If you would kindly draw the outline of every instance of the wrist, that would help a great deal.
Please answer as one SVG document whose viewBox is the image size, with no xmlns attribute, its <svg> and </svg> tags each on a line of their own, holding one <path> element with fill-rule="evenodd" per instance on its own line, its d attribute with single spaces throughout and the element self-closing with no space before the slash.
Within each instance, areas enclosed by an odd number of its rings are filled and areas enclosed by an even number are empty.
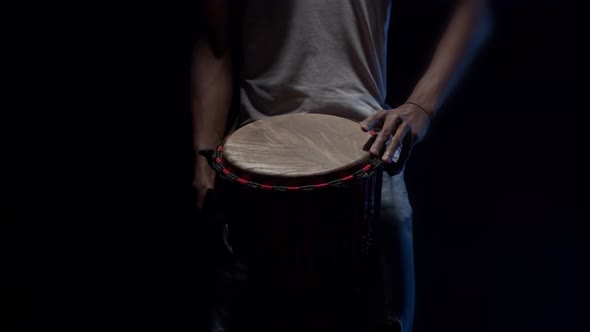
<svg viewBox="0 0 590 332">
<path fill-rule="evenodd" d="M 427 73 L 418 83 L 406 101 L 406 103 L 414 103 L 423 109 L 432 117 L 438 107 L 442 94 L 442 86 L 439 79 L 438 79 L 432 74 Z"/>
<path fill-rule="evenodd" d="M 193 145 L 193 150 L 195 154 L 199 154 L 200 151 L 209 150 L 216 150 L 218 146 L 219 143 L 218 142 L 216 143 L 198 144 Z"/>
<path fill-rule="evenodd" d="M 417 102 L 409 100 L 404 103 L 405 104 L 412 105 L 418 108 L 430 118 L 432 118 L 433 114 L 433 110 L 432 109 L 428 109 L 421 104 Z"/>
<path fill-rule="evenodd" d="M 206 133 L 202 132 L 201 135 L 194 137 L 193 142 L 193 146 L 194 152 L 198 154 L 202 150 L 216 150 L 221 141 L 223 140 L 224 136 L 222 133 Z"/>
</svg>

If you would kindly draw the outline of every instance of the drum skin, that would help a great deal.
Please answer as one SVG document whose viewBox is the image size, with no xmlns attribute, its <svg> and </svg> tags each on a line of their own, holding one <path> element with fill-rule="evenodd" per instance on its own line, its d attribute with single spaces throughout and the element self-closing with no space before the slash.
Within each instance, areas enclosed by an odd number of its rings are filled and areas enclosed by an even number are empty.
<svg viewBox="0 0 590 332">
<path fill-rule="evenodd" d="M 227 164 L 240 172 L 244 172 L 263 180 L 276 180 L 297 179 L 302 183 L 319 176 L 328 176 L 356 169 L 370 162 L 370 153 L 363 148 L 372 135 L 361 131 L 359 125 L 354 121 L 334 116 L 319 114 L 293 114 L 273 117 L 263 120 L 254 122 L 239 129 L 231 135 L 224 145 L 224 159 Z"/>
<path fill-rule="evenodd" d="M 248 284 L 255 289 L 265 311 L 275 310 L 274 315 L 305 311 L 309 321 L 330 321 L 329 326 L 315 324 L 315 329 L 308 325 L 305 330 L 334 328 L 333 323 L 341 319 L 346 312 L 354 312 L 359 318 L 366 309 L 366 295 L 376 274 L 371 244 L 372 234 L 379 212 L 382 171 L 375 168 L 365 176 L 348 181 L 340 181 L 367 166 L 372 160 L 365 146 L 372 136 L 361 131 L 360 126 L 354 121 L 327 115 L 313 114 L 295 114 L 278 116 L 254 122 L 239 129 L 225 140 L 221 157 L 224 167 L 237 177 L 282 190 L 264 190 L 233 181 L 222 180 L 218 182 L 230 230 L 230 238 L 234 255 L 248 265 Z M 315 190 L 283 190 L 287 188 L 297 188 L 311 184 L 318 186 Z M 283 326 L 274 330 L 291 330 Z M 332 183 L 329 187 L 321 184 Z"/>
</svg>

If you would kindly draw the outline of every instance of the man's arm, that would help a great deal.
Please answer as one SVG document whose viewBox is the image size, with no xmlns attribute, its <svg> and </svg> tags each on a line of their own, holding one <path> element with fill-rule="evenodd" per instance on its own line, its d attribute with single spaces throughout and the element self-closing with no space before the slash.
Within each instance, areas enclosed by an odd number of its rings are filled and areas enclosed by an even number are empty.
<svg viewBox="0 0 590 332">
<path fill-rule="evenodd" d="M 232 91 L 232 62 L 229 38 L 229 19 L 228 0 L 211 0 L 204 1 L 202 10 L 203 24 L 193 52 L 191 75 L 191 103 L 193 131 L 193 145 L 196 153 L 202 149 L 214 149 L 223 137 L 231 103 Z M 204 157 L 197 155 L 196 159 L 194 179 L 193 183 L 197 194 L 197 206 L 201 209 L 206 191 L 214 187 L 215 172 L 208 166 Z"/>
<path fill-rule="evenodd" d="M 450 92 L 459 75 L 465 68 L 471 58 L 484 40 L 488 33 L 489 27 L 488 3 L 484 0 L 458 0 L 448 25 L 438 44 L 428 68 L 413 90 L 406 103 L 392 110 L 384 110 L 369 117 L 361 122 L 361 129 L 367 131 L 374 127 L 382 128 L 370 149 L 372 155 L 381 156 L 384 163 L 390 163 L 393 155 L 406 135 L 410 134 L 410 146 L 404 146 L 406 157 L 412 146 L 422 139 L 427 130 L 431 117 L 441 105 L 444 99 Z M 389 145 L 384 152 L 384 145 L 393 134 Z"/>
<path fill-rule="evenodd" d="M 437 47 L 427 71 L 419 81 L 407 101 L 413 102 L 423 107 L 431 114 L 437 110 L 451 91 L 459 77 L 489 32 L 489 17 L 487 0 L 458 0 L 450 21 Z"/>
</svg>

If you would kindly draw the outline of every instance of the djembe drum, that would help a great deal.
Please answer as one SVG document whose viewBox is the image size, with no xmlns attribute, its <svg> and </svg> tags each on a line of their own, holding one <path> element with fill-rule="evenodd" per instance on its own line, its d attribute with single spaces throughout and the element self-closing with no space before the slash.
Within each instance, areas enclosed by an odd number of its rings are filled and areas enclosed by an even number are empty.
<svg viewBox="0 0 590 332">
<path fill-rule="evenodd" d="M 367 147 L 373 135 L 361 131 L 358 123 L 344 118 L 319 114 L 293 114 L 272 117 L 253 122 L 238 129 L 230 135 L 208 156 L 211 166 L 217 171 L 221 181 L 217 184 L 229 225 L 232 247 L 235 255 L 247 263 L 250 286 L 258 291 L 258 298 L 268 296 L 273 309 L 284 308 L 283 312 L 306 309 L 309 317 L 313 311 L 327 320 L 330 315 L 325 308 L 332 308 L 333 320 L 338 320 L 349 308 L 359 314 L 365 309 L 363 299 L 375 273 L 371 265 L 371 240 L 380 205 L 382 166 L 380 161 L 371 157 Z M 309 326 L 299 329 L 315 330 Z M 290 330 L 285 326 L 279 330 Z"/>
</svg>

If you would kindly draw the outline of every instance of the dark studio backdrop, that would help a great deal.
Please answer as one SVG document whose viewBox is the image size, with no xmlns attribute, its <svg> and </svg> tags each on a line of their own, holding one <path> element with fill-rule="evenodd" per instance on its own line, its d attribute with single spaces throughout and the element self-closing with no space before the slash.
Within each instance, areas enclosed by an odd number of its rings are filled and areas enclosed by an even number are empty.
<svg viewBox="0 0 590 332">
<path fill-rule="evenodd" d="M 189 72 L 191 50 L 198 27 L 198 2 L 138 1 L 30 4 L 17 9 L 22 16 L 12 38 L 19 53 L 13 86 L 27 87 L 17 95 L 25 111 L 18 117 L 25 126 L 11 139 L 20 143 L 9 150 L 20 163 L 14 168 L 25 176 L 13 184 L 4 211 L 11 215 L 7 230 L 3 232 L 10 287 L 3 296 L 8 322 L 35 323 L 70 330 L 119 327 L 136 329 L 155 326 L 168 330 L 185 330 L 202 323 L 206 294 L 203 247 L 207 241 L 194 211 L 191 185 L 193 160 L 189 106 Z M 583 109 L 583 57 L 576 46 L 583 43 L 583 13 L 563 2 L 547 1 L 495 1 L 492 35 L 433 123 L 428 137 L 415 150 L 407 170 L 408 187 L 415 212 L 415 235 L 417 286 L 416 331 L 586 331 L 588 243 L 587 206 L 583 189 L 587 188 Z M 448 6 L 442 1 L 394 1 L 389 54 L 389 101 L 394 106 L 403 101 L 423 69 L 440 33 Z"/>
</svg>

